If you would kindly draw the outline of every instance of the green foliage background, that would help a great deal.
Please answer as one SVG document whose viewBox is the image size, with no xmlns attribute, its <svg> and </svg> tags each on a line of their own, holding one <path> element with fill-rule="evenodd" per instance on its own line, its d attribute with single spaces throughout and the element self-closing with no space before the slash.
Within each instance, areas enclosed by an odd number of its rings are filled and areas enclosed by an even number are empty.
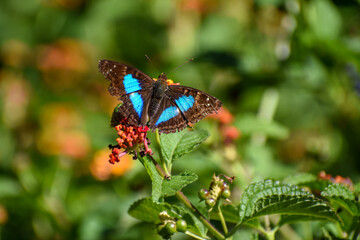
<svg viewBox="0 0 360 240">
<path fill-rule="evenodd" d="M 176 82 L 203 90 L 219 98 L 235 118 L 223 127 L 215 119 L 205 119 L 194 127 L 207 130 L 211 137 L 195 151 L 176 160 L 172 171 L 178 173 L 189 170 L 199 175 L 199 180 L 183 190 L 196 203 L 197 190 L 208 187 L 213 172 L 236 176 L 232 201 L 238 202 L 244 187 L 254 180 L 268 178 L 280 179 L 301 172 L 317 173 L 322 170 L 335 175 L 349 176 L 356 183 L 360 176 L 360 1 L 300 0 L 175 0 L 133 0 L 129 1 L 109 0 L 1 0 L 0 5 L 0 211 L 0 239 L 159 239 L 152 225 L 139 222 L 128 215 L 127 210 L 136 199 L 149 196 L 151 192 L 151 182 L 141 164 L 128 158 L 117 166 L 108 166 L 106 145 L 115 142 L 115 131 L 108 126 L 112 110 L 119 103 L 107 93 L 108 83 L 96 68 L 99 59 L 110 59 L 128 63 L 157 78 L 161 71 L 167 72 L 191 58 L 196 59 L 168 75 Z M 235 127 L 241 134 L 236 140 L 226 139 L 224 127 Z M 144 57 L 145 53 L 152 59 L 151 63 Z M 301 230 L 310 225 L 299 226 Z M 187 239 L 179 235 L 177 239 Z"/>
</svg>

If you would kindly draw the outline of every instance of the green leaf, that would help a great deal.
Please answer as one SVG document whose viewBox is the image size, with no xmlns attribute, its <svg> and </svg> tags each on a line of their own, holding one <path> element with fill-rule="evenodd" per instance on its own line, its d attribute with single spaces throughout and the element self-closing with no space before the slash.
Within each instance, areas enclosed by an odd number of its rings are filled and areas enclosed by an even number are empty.
<svg viewBox="0 0 360 240">
<path fill-rule="evenodd" d="M 176 206 L 168 204 L 169 203 L 157 203 L 152 201 L 151 198 L 143 198 L 133 203 L 130 207 L 128 211 L 129 215 L 140 220 L 147 222 L 160 223 L 159 215 L 162 211 L 166 211 L 171 217 L 177 218 L 181 218 L 181 216 L 186 213 L 180 208 Z"/>
<path fill-rule="evenodd" d="M 285 225 L 285 224 L 289 224 L 301 222 L 310 221 L 326 221 L 329 219 L 325 218 L 316 216 L 310 215 L 312 216 L 304 215 L 295 215 L 297 214 L 291 215 L 283 214 L 282 216 L 281 214 L 280 222 L 279 220 L 278 225 L 279 227 Z"/>
<path fill-rule="evenodd" d="M 171 205 L 167 203 L 157 203 L 153 202 L 151 198 L 145 198 L 137 201 L 131 205 L 128 211 L 129 215 L 140 220 L 147 222 L 151 222 L 156 224 L 160 223 L 159 214 L 160 212 L 165 211 L 172 217 L 177 218 L 181 218 L 182 215 L 185 214 L 182 209 L 176 206 Z"/>
<path fill-rule="evenodd" d="M 145 157 L 140 159 L 142 163 L 146 169 L 151 179 L 152 183 L 152 197 L 153 201 L 158 202 L 162 194 L 161 192 L 163 179 L 158 173 L 154 164 L 149 156 L 147 156 Z"/>
<path fill-rule="evenodd" d="M 192 213 L 188 211 L 187 210 L 187 214 L 184 215 L 182 219 L 183 219 L 187 222 L 188 228 L 188 229 L 197 234 L 203 237 L 206 237 L 207 229 L 207 227 Z"/>
<path fill-rule="evenodd" d="M 357 183 L 353 186 L 355 194 L 356 193 L 360 193 L 360 182 Z"/>
<path fill-rule="evenodd" d="M 207 139 L 209 135 L 207 131 L 203 130 L 195 130 L 191 131 L 187 130 L 183 130 L 183 131 L 170 134 L 164 134 L 160 135 L 161 146 L 163 155 L 167 164 L 171 163 L 176 159 L 187 153 L 192 151 L 200 144 Z"/>
<path fill-rule="evenodd" d="M 288 137 L 289 133 L 288 129 L 278 123 L 274 121 L 269 121 L 262 119 L 259 118 L 254 115 L 249 114 L 241 117 L 237 117 L 238 121 L 235 124 L 236 127 L 241 130 L 241 131 L 244 136 L 247 135 L 257 134 L 259 133 L 277 139 L 284 139 Z"/>
<path fill-rule="evenodd" d="M 312 216 L 315 218 L 322 218 L 334 221 L 339 221 L 339 218 L 329 205 L 324 201 L 315 197 L 308 192 L 295 186 L 284 184 L 270 180 L 266 180 L 253 183 L 249 185 L 243 194 L 241 199 L 239 208 L 240 222 L 242 222 L 265 215 L 277 214 L 298 215 Z"/>
<path fill-rule="evenodd" d="M 326 198 L 337 212 L 342 221 L 342 229 L 345 231 L 350 232 L 354 230 L 357 224 L 360 213 L 360 207 L 359 203 L 355 199 L 355 195 L 345 186 L 341 184 L 331 184 L 320 194 Z"/>
<path fill-rule="evenodd" d="M 349 188 L 341 184 L 331 184 L 322 192 L 321 193 L 322 196 L 326 198 L 335 206 L 337 205 L 349 212 L 352 216 L 359 216 L 359 212 L 360 207 L 359 202 L 355 201 L 355 196 L 353 192 L 351 192 Z"/>
<path fill-rule="evenodd" d="M 167 181 L 165 179 L 162 183 L 162 195 L 165 196 L 171 196 L 175 194 L 187 185 L 197 180 L 198 178 L 196 174 L 191 172 L 186 171 L 178 175 L 173 175 L 171 176 L 171 180 Z"/>
<path fill-rule="evenodd" d="M 349 188 L 342 184 L 338 184 L 332 183 L 334 184 L 331 184 L 322 192 L 321 193 L 322 196 L 327 197 L 331 197 L 336 196 L 341 197 L 345 199 L 353 200 L 355 199 L 355 195 L 354 194 Z"/>
</svg>

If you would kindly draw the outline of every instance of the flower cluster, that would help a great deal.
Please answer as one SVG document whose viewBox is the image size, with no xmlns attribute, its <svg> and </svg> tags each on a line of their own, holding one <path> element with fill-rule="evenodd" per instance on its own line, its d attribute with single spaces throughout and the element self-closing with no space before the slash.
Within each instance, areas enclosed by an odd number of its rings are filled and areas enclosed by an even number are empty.
<svg viewBox="0 0 360 240">
<path fill-rule="evenodd" d="M 137 159 L 138 149 L 141 156 L 145 156 L 147 154 L 152 154 L 152 150 L 147 146 L 150 144 L 149 140 L 146 136 L 149 129 L 147 126 L 142 127 L 128 126 L 126 125 L 126 121 L 123 120 L 119 125 L 115 126 L 119 138 L 116 139 L 118 145 L 112 146 L 114 145 L 108 145 L 112 152 L 109 156 L 110 157 L 109 162 L 113 164 L 120 161 L 120 158 L 124 156 L 125 154 L 130 153 L 134 154 L 134 159 Z"/>
</svg>

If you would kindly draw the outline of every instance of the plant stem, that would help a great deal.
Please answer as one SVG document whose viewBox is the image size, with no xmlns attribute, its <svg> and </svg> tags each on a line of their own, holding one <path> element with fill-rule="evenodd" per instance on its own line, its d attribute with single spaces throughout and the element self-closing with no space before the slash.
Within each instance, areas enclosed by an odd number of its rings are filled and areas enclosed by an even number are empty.
<svg viewBox="0 0 360 240">
<path fill-rule="evenodd" d="M 172 177 L 165 173 L 165 172 L 157 162 L 151 155 L 148 155 L 148 156 L 152 161 L 156 168 L 156 169 L 160 176 L 161 176 L 166 179 L 170 179 Z"/>
<path fill-rule="evenodd" d="M 360 219 L 357 219 L 356 227 L 354 233 L 352 240 L 356 240 L 360 232 L 360 226 L 359 222 L 360 224 Z"/>
<path fill-rule="evenodd" d="M 182 203 L 192 211 L 195 215 L 208 229 L 211 234 L 217 239 L 225 239 L 224 235 L 223 235 L 206 219 L 197 209 L 184 194 L 180 191 L 178 191 L 175 195 Z M 157 163 L 151 156 L 149 156 L 152 160 L 153 163 L 156 167 L 157 171 L 161 177 L 165 178 L 168 177 L 165 172 Z M 141 160 L 143 161 L 142 157 Z"/>
<path fill-rule="evenodd" d="M 227 227 L 226 222 L 222 213 L 222 211 L 220 207 L 220 204 L 217 204 L 219 219 L 220 217 L 220 221 L 222 225 L 225 235 L 228 234 L 228 230 Z"/>
<path fill-rule="evenodd" d="M 260 105 L 257 116 L 259 119 L 265 122 L 270 122 L 272 121 L 278 105 L 279 99 L 279 93 L 277 89 L 273 88 L 267 88 L 262 97 Z M 267 138 L 266 134 L 260 133 L 253 133 L 251 137 L 251 143 L 260 146 L 264 145 L 266 142 Z"/>
<path fill-rule="evenodd" d="M 269 240 L 275 240 L 275 232 L 273 231 L 269 231 L 271 232 L 266 232 L 265 237 Z"/>
<path fill-rule="evenodd" d="M 218 231 L 200 212 L 197 209 L 184 194 L 180 191 L 178 191 L 175 195 L 182 203 L 192 211 L 195 215 L 208 229 L 211 234 L 217 239 L 225 239 L 225 236 Z"/>
<path fill-rule="evenodd" d="M 265 227 L 266 231 L 269 232 L 271 231 L 270 222 L 270 220 L 269 215 L 265 215 L 264 217 Z"/>
<path fill-rule="evenodd" d="M 205 238 L 197 235 L 189 231 L 185 231 L 185 234 L 192 237 L 192 238 L 202 240 L 207 240 L 211 238 Z"/>
</svg>

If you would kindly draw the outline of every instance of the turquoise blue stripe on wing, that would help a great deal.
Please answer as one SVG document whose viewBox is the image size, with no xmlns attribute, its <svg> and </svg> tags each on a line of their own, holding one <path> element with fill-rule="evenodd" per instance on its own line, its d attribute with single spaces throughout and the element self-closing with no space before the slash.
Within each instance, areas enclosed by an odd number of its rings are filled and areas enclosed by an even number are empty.
<svg viewBox="0 0 360 240">
<path fill-rule="evenodd" d="M 162 113 L 157 121 L 155 125 L 157 125 L 163 122 L 165 122 L 169 120 L 174 117 L 175 117 L 180 113 L 177 107 L 173 106 L 166 108 Z"/>
<path fill-rule="evenodd" d="M 135 93 L 130 94 L 129 96 L 133 106 L 140 119 L 141 119 L 141 117 L 143 109 L 143 102 L 142 98 L 140 94 L 135 92 Z"/>
<path fill-rule="evenodd" d="M 186 111 L 194 105 L 195 101 L 194 97 L 190 95 L 191 96 L 185 96 L 185 95 L 175 100 L 175 101 L 178 106 L 182 112 L 184 112 Z"/>
<path fill-rule="evenodd" d="M 127 94 L 141 90 L 140 84 L 138 79 L 132 77 L 132 74 L 128 74 L 124 76 L 124 80 L 123 82 L 126 94 Z"/>
</svg>

